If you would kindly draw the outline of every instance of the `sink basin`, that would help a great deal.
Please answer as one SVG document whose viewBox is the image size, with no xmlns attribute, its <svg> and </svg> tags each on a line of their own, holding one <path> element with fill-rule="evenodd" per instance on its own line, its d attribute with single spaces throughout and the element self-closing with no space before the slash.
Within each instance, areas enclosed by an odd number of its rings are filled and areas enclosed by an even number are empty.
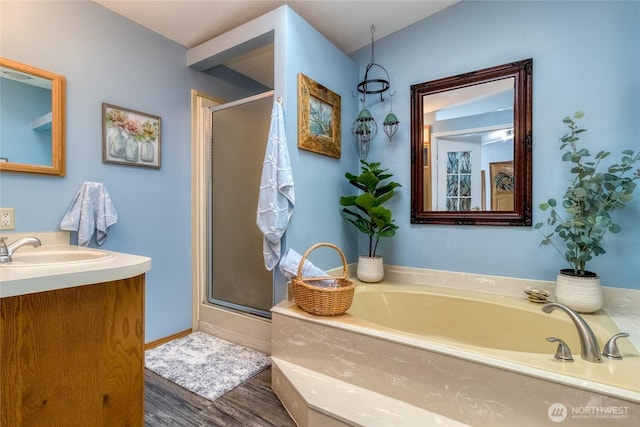
<svg viewBox="0 0 640 427">
<path fill-rule="evenodd" d="M 98 261 L 110 258 L 112 255 L 109 253 L 101 251 L 75 250 L 57 250 L 55 251 L 46 251 L 18 252 L 13 254 L 11 263 L 6 263 L 0 264 L 3 267 L 16 267 L 39 266 L 49 266 L 59 264 L 81 263 Z"/>
</svg>

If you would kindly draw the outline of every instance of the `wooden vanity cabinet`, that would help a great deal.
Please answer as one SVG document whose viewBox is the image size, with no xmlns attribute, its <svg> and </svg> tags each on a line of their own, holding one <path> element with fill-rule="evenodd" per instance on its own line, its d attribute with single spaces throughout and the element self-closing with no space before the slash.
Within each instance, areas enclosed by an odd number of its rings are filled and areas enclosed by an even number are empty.
<svg viewBox="0 0 640 427">
<path fill-rule="evenodd" d="M 2 298 L 0 304 L 0 425 L 4 427 L 23 426 L 144 426 L 144 274 L 132 278 L 69 288 Z"/>
</svg>

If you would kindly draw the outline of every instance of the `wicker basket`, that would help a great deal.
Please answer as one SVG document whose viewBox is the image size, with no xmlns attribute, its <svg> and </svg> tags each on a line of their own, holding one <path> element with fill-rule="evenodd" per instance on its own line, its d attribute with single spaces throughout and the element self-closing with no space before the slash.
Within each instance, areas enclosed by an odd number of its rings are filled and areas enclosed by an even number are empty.
<svg viewBox="0 0 640 427">
<path fill-rule="evenodd" d="M 335 245 L 328 243 L 319 243 L 314 245 L 305 252 L 299 264 L 297 275 L 291 280 L 293 293 L 295 301 L 302 310 L 315 315 L 324 316 L 333 316 L 342 314 L 350 308 L 354 294 L 355 286 L 354 282 L 348 279 L 348 272 L 346 259 L 342 251 Z M 326 288 L 313 285 L 313 282 L 322 281 L 326 281 L 328 277 L 302 277 L 302 272 L 304 263 L 309 254 L 314 250 L 324 246 L 335 249 L 340 255 L 343 265 L 343 275 L 329 278 L 335 280 L 339 286 L 334 288 Z"/>
</svg>

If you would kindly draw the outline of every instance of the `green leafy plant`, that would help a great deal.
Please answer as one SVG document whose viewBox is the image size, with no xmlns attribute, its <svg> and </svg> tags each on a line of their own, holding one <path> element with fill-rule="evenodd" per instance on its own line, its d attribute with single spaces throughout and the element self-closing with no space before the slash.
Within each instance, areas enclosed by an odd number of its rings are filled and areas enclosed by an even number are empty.
<svg viewBox="0 0 640 427">
<path fill-rule="evenodd" d="M 622 228 L 612 220 L 610 213 L 626 206 L 632 199 L 636 185 L 635 181 L 640 178 L 639 170 L 628 177 L 636 162 L 640 160 L 640 154 L 630 150 L 623 151 L 619 163 L 609 165 L 605 172 L 598 171 L 602 161 L 611 154 L 606 151 L 600 151 L 593 158 L 587 149 L 578 147 L 579 136 L 587 130 L 578 127 L 576 121 L 584 116 L 584 112 L 576 112 L 573 118 L 565 117 L 562 121 L 569 127 L 569 132 L 562 137 L 560 149 L 564 151 L 562 160 L 571 164 L 571 179 L 561 202 L 562 212 L 558 210 L 558 202 L 553 198 L 538 206 L 543 211 L 549 211 L 547 226 L 554 228 L 548 235 L 542 231 L 543 223 L 538 223 L 533 226 L 545 236 L 540 245 L 552 245 L 567 261 L 572 266 L 575 275 L 588 275 L 586 264 L 592 257 L 606 253 L 601 243 L 607 232 L 618 233 Z M 563 253 L 553 241 L 554 236 L 564 242 L 567 250 Z"/>
<path fill-rule="evenodd" d="M 361 175 L 355 175 L 348 172 L 344 175 L 352 185 L 363 192 L 358 195 L 340 197 L 340 204 L 345 207 L 342 211 L 345 215 L 345 219 L 351 223 L 361 232 L 369 236 L 369 257 L 375 257 L 380 237 L 390 237 L 394 236 L 398 227 L 394 222 L 391 211 L 382 205 L 387 202 L 395 195 L 394 189 L 402 186 L 398 183 L 393 181 L 382 182 L 394 176 L 385 169 L 380 169 L 380 163 L 371 162 L 371 163 L 361 160 Z"/>
</svg>

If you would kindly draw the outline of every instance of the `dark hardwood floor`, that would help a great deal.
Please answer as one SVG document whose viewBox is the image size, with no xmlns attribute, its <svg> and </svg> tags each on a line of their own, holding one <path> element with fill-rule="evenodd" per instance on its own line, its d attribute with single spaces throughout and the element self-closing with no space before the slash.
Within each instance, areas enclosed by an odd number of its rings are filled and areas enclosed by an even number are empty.
<svg viewBox="0 0 640 427">
<path fill-rule="evenodd" d="M 294 423 L 271 388 L 271 368 L 263 371 L 245 383 L 237 387 L 214 401 L 210 401 L 190 392 L 145 368 L 145 426 L 169 426 L 173 427 L 192 426 L 219 426 L 266 427 L 270 426 L 281 427 L 296 427 Z"/>
</svg>

